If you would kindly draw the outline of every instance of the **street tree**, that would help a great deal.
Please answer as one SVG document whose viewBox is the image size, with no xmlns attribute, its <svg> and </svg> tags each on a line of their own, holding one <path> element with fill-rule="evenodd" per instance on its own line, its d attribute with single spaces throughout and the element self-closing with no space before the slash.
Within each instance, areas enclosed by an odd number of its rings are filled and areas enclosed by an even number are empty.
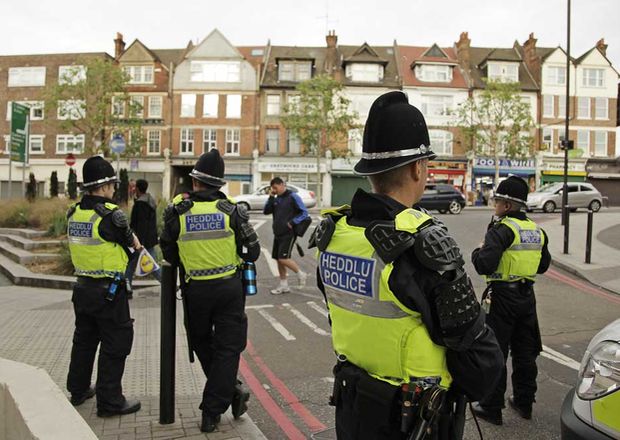
<svg viewBox="0 0 620 440">
<path fill-rule="evenodd" d="M 29 180 L 26 186 L 26 198 L 29 202 L 33 203 L 35 200 L 37 196 L 37 182 L 34 173 L 31 172 L 29 175 Z"/>
<path fill-rule="evenodd" d="M 58 197 L 59 189 L 59 184 L 58 180 L 57 171 L 52 171 L 50 179 L 50 197 L 53 198 Z"/>
<path fill-rule="evenodd" d="M 283 114 L 281 121 L 285 128 L 298 138 L 303 148 L 302 153 L 315 156 L 317 165 L 317 204 L 321 205 L 322 186 L 320 168 L 321 159 L 328 150 L 338 156 L 338 151 L 335 147 L 339 143 L 346 142 L 349 129 L 355 126 L 357 117 L 356 113 L 350 111 L 350 100 L 344 95 L 342 84 L 329 76 L 325 75 L 319 75 L 309 80 L 299 83 L 296 89 L 299 93 L 298 98 L 288 102 L 283 108 Z"/>
<path fill-rule="evenodd" d="M 67 185 L 67 189 L 68 195 L 71 200 L 73 200 L 77 199 L 78 190 L 77 177 L 75 170 L 73 168 L 69 168 L 69 172 Z"/>
<path fill-rule="evenodd" d="M 114 133 L 122 133 L 129 138 L 124 156 L 130 157 L 138 154 L 144 141 L 142 126 L 142 105 L 129 97 L 125 87 L 129 79 L 128 75 L 110 60 L 99 58 L 81 59 L 61 74 L 58 81 L 48 86 L 45 92 L 45 107 L 48 114 L 54 114 L 56 117 L 46 119 L 64 132 L 69 132 L 85 135 L 85 152 L 92 155 L 100 152 L 109 153 L 109 140 Z"/>
<path fill-rule="evenodd" d="M 496 187 L 499 181 L 500 158 L 523 158 L 533 154 L 534 143 L 531 133 L 534 127 L 530 105 L 521 98 L 519 83 L 488 81 L 484 90 L 479 94 L 469 98 L 456 109 L 454 119 L 464 142 L 466 151 L 471 152 L 475 155 L 489 156 L 494 158 L 495 172 L 494 183 Z"/>
</svg>

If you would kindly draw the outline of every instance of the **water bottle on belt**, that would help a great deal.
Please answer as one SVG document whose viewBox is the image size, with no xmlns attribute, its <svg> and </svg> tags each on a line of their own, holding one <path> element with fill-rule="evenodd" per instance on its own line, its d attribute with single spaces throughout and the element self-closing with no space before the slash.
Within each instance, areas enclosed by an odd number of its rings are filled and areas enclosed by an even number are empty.
<svg viewBox="0 0 620 440">
<path fill-rule="evenodd" d="M 256 265 L 252 262 L 243 262 L 241 267 L 242 271 L 242 282 L 243 288 L 245 295 L 250 296 L 257 294 L 256 275 Z"/>
<path fill-rule="evenodd" d="M 108 288 L 108 290 L 106 294 L 105 299 L 110 302 L 114 300 L 122 280 L 122 278 L 121 274 L 117 272 L 114 277 Z"/>
</svg>

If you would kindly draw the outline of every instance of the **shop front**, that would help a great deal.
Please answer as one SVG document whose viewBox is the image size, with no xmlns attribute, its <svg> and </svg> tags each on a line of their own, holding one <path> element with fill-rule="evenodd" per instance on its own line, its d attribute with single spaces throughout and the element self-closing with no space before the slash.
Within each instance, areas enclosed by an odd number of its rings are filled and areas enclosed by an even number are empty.
<svg viewBox="0 0 620 440">
<path fill-rule="evenodd" d="M 496 169 L 496 161 L 494 158 L 480 157 L 476 157 L 474 163 L 472 177 L 472 190 L 475 194 L 475 204 L 489 204 L 494 190 L 494 180 Z M 532 190 L 536 187 L 536 159 L 507 159 L 501 158 L 499 161 L 499 175 L 500 181 L 511 175 L 516 175 L 526 180 Z"/>
<path fill-rule="evenodd" d="M 353 173 L 353 168 L 360 158 L 340 158 L 332 160 L 331 164 L 332 176 L 332 192 L 331 196 L 332 206 L 339 206 L 351 203 L 352 197 L 359 188 L 369 192 L 371 188 L 367 178 L 362 176 L 358 176 Z"/>
<path fill-rule="evenodd" d="M 236 159 L 224 157 L 225 165 L 225 173 L 224 178 L 227 183 L 222 189 L 224 193 L 232 197 L 250 192 L 252 188 L 252 160 L 244 158 Z M 197 159 L 193 158 L 185 159 L 171 159 L 171 177 L 170 196 L 173 197 L 177 194 L 184 192 L 191 191 L 192 187 L 191 178 L 189 175 L 195 164 Z"/>
<path fill-rule="evenodd" d="M 564 158 L 557 156 L 543 156 L 540 171 L 540 185 L 542 185 L 550 183 L 563 182 L 564 176 Z M 581 182 L 585 181 L 587 175 L 585 166 L 586 164 L 586 159 L 580 158 L 569 158 L 567 171 L 568 176 L 567 177 L 569 182 Z"/>
<path fill-rule="evenodd" d="M 467 168 L 467 159 L 460 160 L 434 160 L 429 162 L 428 171 L 428 182 L 433 183 L 443 183 L 451 185 L 463 192 L 465 192 Z"/>
<path fill-rule="evenodd" d="M 586 165 L 587 177 L 587 181 L 593 185 L 599 190 L 609 206 L 620 206 L 620 157 L 616 158 L 592 158 L 587 161 Z"/>
</svg>

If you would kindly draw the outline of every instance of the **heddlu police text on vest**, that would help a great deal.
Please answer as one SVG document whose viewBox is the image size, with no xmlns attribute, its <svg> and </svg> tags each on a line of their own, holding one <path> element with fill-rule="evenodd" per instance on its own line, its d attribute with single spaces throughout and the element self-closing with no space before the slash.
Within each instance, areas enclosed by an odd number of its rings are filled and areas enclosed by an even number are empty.
<svg viewBox="0 0 620 440">
<path fill-rule="evenodd" d="M 375 260 L 327 252 L 322 252 L 320 258 L 320 268 L 323 282 L 327 285 L 347 292 L 372 297 L 372 278 L 374 270 Z"/>
<path fill-rule="evenodd" d="M 68 235 L 72 237 L 92 237 L 93 224 L 86 222 L 69 222 Z"/>
<path fill-rule="evenodd" d="M 220 213 L 215 213 L 211 214 L 190 215 L 186 217 L 186 232 L 193 232 L 217 230 L 221 230 L 225 229 L 224 214 Z"/>
</svg>

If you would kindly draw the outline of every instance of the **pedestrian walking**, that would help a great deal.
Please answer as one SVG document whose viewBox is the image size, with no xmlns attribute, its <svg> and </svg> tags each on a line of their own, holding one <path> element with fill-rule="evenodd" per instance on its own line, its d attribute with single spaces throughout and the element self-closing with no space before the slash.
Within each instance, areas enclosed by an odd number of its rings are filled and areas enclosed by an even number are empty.
<svg viewBox="0 0 620 440">
<path fill-rule="evenodd" d="M 222 415 L 232 403 L 232 415 L 237 418 L 246 411 L 249 394 L 237 379 L 237 374 L 241 352 L 245 349 L 247 337 L 247 318 L 244 311 L 245 301 L 239 267 L 242 261 L 254 262 L 261 253 L 257 235 L 250 223 L 247 211 L 229 199 L 219 190 L 224 184 L 224 162 L 217 149 L 213 149 L 200 157 L 191 173 L 193 192 L 177 195 L 164 214 L 164 229 L 160 238 L 160 243 L 164 257 L 168 262 L 181 266 L 182 292 L 186 306 L 187 329 L 191 343 L 190 349 L 196 353 L 207 378 L 200 407 L 202 411 L 201 431 L 206 432 L 214 431 Z"/>
<path fill-rule="evenodd" d="M 133 320 L 130 313 L 124 277 L 128 262 L 129 249 L 140 250 L 142 245 L 130 228 L 126 215 L 112 201 L 117 180 L 113 167 L 103 157 L 95 156 L 88 159 L 83 166 L 83 189 L 85 193 L 81 200 L 70 208 L 68 214 L 68 236 L 69 248 L 77 279 L 72 298 L 75 315 L 75 328 L 67 384 L 67 388 L 71 395 L 71 403 L 76 406 L 97 394 L 97 415 L 101 417 L 128 414 L 138 411 L 142 405 L 138 400 L 126 399 L 122 392 L 121 382 L 127 357 L 131 351 L 133 339 Z M 99 351 L 96 387 L 91 387 L 91 378 L 98 345 Z"/>
<path fill-rule="evenodd" d="M 483 296 L 483 304 L 490 306 L 487 323 L 494 331 L 506 361 L 509 351 L 512 358 L 512 373 L 513 395 L 509 399 L 509 405 L 525 419 L 531 419 L 532 405 L 535 401 L 537 369 L 536 358 L 542 350 L 542 345 L 536 309 L 534 286 L 536 275 L 546 272 L 551 262 L 546 232 L 525 215 L 525 210 L 529 189 L 527 183 L 519 177 L 511 176 L 499 184 L 494 196 L 495 206 L 495 216 L 487 231 L 483 243 L 472 252 L 472 261 L 477 272 L 485 277 L 488 286 Z M 472 406 L 480 418 L 501 426 L 507 378 L 505 365 L 500 380 L 492 393 Z"/>
<path fill-rule="evenodd" d="M 428 160 L 434 158 L 425 121 L 418 109 L 410 105 L 403 92 L 390 92 L 379 97 L 372 105 L 365 126 L 362 157 L 354 169 L 357 174 L 370 177 L 372 193 L 357 189 L 350 206 L 324 212 L 325 218 L 316 229 L 311 244 L 319 248 L 317 285 L 326 298 L 332 330 L 332 340 L 337 359 L 334 388 L 331 402 L 336 408 L 336 433 L 339 440 L 373 440 L 415 438 L 460 439 L 463 431 L 466 396 L 478 400 L 491 390 L 502 366 L 502 356 L 492 331 L 485 326 L 484 317 L 464 267 L 464 260 L 456 243 L 443 224 L 425 212 L 411 208 L 422 197 L 427 179 Z"/>
<path fill-rule="evenodd" d="M 275 295 L 290 293 L 287 269 L 297 274 L 299 287 L 305 287 L 307 275 L 292 258 L 292 252 L 297 237 L 293 228 L 308 218 L 308 212 L 300 196 L 286 187 L 286 183 L 279 177 L 274 177 L 270 183 L 271 189 L 270 196 L 264 208 L 264 215 L 272 214 L 272 227 L 274 236 L 272 252 L 272 258 L 277 261 L 279 276 L 279 286 L 269 291 Z"/>
<path fill-rule="evenodd" d="M 143 179 L 138 179 L 135 183 L 135 192 L 136 198 L 131 212 L 130 221 L 130 225 L 143 246 L 151 256 L 155 257 L 155 247 L 158 243 L 157 222 L 157 204 L 154 198 L 148 191 L 148 182 Z M 133 277 L 139 257 L 139 253 L 135 253 L 130 260 L 125 276 L 127 281 L 128 291 L 131 299 Z M 159 268 L 152 273 L 157 280 L 161 280 L 161 272 Z"/>
</svg>

